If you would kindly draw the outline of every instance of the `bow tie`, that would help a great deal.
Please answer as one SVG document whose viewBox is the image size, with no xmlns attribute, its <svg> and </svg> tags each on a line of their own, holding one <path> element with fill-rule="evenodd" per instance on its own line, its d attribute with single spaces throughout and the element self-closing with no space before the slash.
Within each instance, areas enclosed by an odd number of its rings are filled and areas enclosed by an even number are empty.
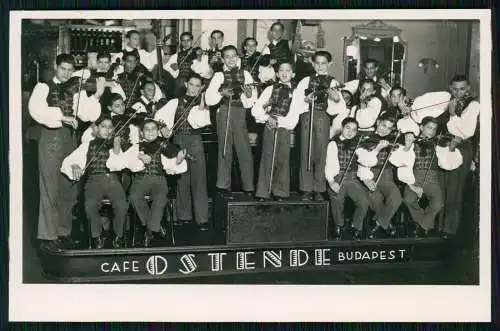
<svg viewBox="0 0 500 331">
<path fill-rule="evenodd" d="M 288 89 L 292 88 L 287 84 L 283 83 L 278 83 L 278 85 L 280 88 L 284 88 Z"/>
</svg>

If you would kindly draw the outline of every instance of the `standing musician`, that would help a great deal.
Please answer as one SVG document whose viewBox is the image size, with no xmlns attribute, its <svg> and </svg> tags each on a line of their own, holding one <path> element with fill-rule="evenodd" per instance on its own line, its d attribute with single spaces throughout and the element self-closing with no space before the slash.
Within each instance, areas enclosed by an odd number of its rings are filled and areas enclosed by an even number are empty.
<svg viewBox="0 0 500 331">
<path fill-rule="evenodd" d="M 282 39 L 284 35 L 285 30 L 284 25 L 280 22 L 274 22 L 270 28 L 270 32 L 271 42 L 263 49 L 262 53 L 263 55 L 270 54 L 271 58 L 271 66 L 272 64 L 277 72 L 279 63 L 293 61 L 293 55 L 291 51 L 291 41 L 284 39 Z"/>
<path fill-rule="evenodd" d="M 191 32 L 183 32 L 180 36 L 180 44 L 179 51 L 170 57 L 164 67 L 176 80 L 175 87 L 175 96 L 179 96 L 183 95 L 185 91 L 184 91 L 187 80 L 192 72 L 191 68 L 193 61 L 196 57 L 196 54 L 193 49 L 193 36 Z"/>
<path fill-rule="evenodd" d="M 381 230 L 392 236 L 395 235 L 395 229 L 391 222 L 392 219 L 402 202 L 402 198 L 400 192 L 393 179 L 393 166 L 388 161 L 399 133 L 394 138 L 393 129 L 396 123 L 395 119 L 387 115 L 383 115 L 378 119 L 375 132 L 368 136 L 356 151 L 358 159 L 358 177 L 365 185 L 371 193 L 370 198 L 371 207 L 375 213 L 374 218 L 375 226 L 369 234 L 369 238 L 375 238 Z"/>
<path fill-rule="evenodd" d="M 188 162 L 188 170 L 179 177 L 177 184 L 177 193 L 176 206 L 178 219 L 185 223 L 190 223 L 194 219 L 202 231 L 208 230 L 208 201 L 206 167 L 205 153 L 200 129 L 211 124 L 209 111 L 206 107 L 201 92 L 204 87 L 202 83 L 202 78 L 196 74 L 191 74 L 186 83 L 186 93 L 183 97 L 170 100 L 163 108 L 156 113 L 155 119 L 160 120 L 165 123 L 167 127 L 173 131 L 173 142 L 187 151 L 190 156 Z"/>
<path fill-rule="evenodd" d="M 125 52 L 126 53 L 135 52 L 137 56 L 137 58 L 140 58 L 139 51 L 138 51 L 140 46 L 141 40 L 140 34 L 139 31 L 135 30 L 131 30 L 126 33 L 125 37 L 126 43 L 125 48 L 119 53 L 114 55 L 111 60 L 114 64 L 117 60 L 123 61 Z M 117 73 L 121 73 L 124 70 L 122 65 L 120 65 L 119 72 Z"/>
<path fill-rule="evenodd" d="M 252 108 L 257 98 L 256 88 L 249 86 L 254 82 L 249 72 L 241 69 L 236 47 L 229 45 L 222 49 L 224 63 L 223 72 L 215 72 L 206 92 L 206 102 L 209 107 L 221 104 L 216 114 L 218 143 L 218 161 L 217 188 L 226 194 L 231 192 L 231 175 L 233 152 L 233 144 L 237 155 L 242 179 L 243 190 L 250 196 L 254 190 L 254 176 L 253 161 L 248 134 L 245 109 Z"/>
<path fill-rule="evenodd" d="M 381 100 L 385 101 L 387 98 L 392 87 L 382 78 L 378 76 L 379 72 L 379 68 L 378 61 L 374 59 L 366 59 L 363 64 L 363 71 L 359 75 L 359 79 L 354 80 L 346 83 L 346 87 L 350 92 L 354 94 L 354 103 L 359 103 L 360 94 L 359 83 L 365 80 L 371 80 L 376 83 L 375 88 L 376 94 Z M 384 109 L 386 106 L 384 103 Z"/>
<path fill-rule="evenodd" d="M 463 75 L 457 75 L 451 80 L 450 89 L 452 98 L 449 103 L 447 111 L 440 116 L 439 119 L 443 126 L 444 132 L 453 136 L 449 146 L 451 152 L 458 148 L 463 157 L 463 162 L 461 166 L 454 170 L 443 173 L 443 185 L 445 198 L 444 213 L 444 217 L 441 225 L 444 238 L 451 238 L 455 235 L 459 225 L 462 214 L 464 187 L 468 171 L 469 171 L 473 157 L 473 145 L 472 141 L 477 125 L 480 108 L 480 104 L 470 95 L 470 86 L 467 77 Z"/>
<path fill-rule="evenodd" d="M 259 68 L 259 64 L 262 59 L 261 53 L 257 51 L 257 47 L 258 43 L 256 39 L 252 37 L 247 37 L 243 42 L 242 48 L 243 48 L 242 68 L 250 73 L 254 81 L 258 81 Z"/>
<path fill-rule="evenodd" d="M 123 154 L 119 136 L 112 137 L 114 128 L 111 119 L 108 115 L 102 115 L 96 120 L 97 132 L 96 138 L 87 143 L 83 143 L 64 159 L 60 169 L 69 179 L 77 181 L 85 174 L 87 177 L 84 185 L 85 199 L 85 211 L 91 225 L 92 247 L 99 249 L 104 248 L 105 241 L 102 235 L 102 226 L 100 212 L 102 198 L 109 198 L 112 205 L 114 217 L 113 228 L 115 236 L 112 243 L 113 248 L 123 248 L 123 238 L 124 226 L 129 205 L 124 190 L 116 172 L 124 169 Z"/>
<path fill-rule="evenodd" d="M 412 144 L 408 147 L 400 145 L 391 156 L 390 161 L 394 166 L 398 167 L 397 173 L 400 181 L 406 184 L 404 195 L 404 200 L 413 219 L 416 225 L 415 236 L 428 236 L 430 232 L 434 227 L 436 215 L 440 212 L 443 207 L 444 203 L 443 193 L 440 185 L 439 176 L 439 168 L 449 171 L 458 168 L 462 162 L 462 158 L 459 151 L 450 152 L 448 147 L 439 146 L 438 138 L 436 135 L 438 127 L 438 123 L 437 119 L 430 117 L 425 117 L 420 126 L 421 133 L 416 139 L 411 136 Z M 428 200 L 427 207 L 423 203 L 424 199 Z"/>
<path fill-rule="evenodd" d="M 219 30 L 215 30 L 211 32 L 210 39 L 211 47 L 208 51 L 209 63 L 213 70 L 213 72 L 219 72 L 223 71 L 224 62 L 222 58 L 222 53 L 221 51 L 224 46 L 224 33 Z"/>
<path fill-rule="evenodd" d="M 359 85 L 358 98 L 354 97 L 354 101 L 349 116 L 355 118 L 359 124 L 359 130 L 362 135 L 367 135 L 375 130 L 375 125 L 383 107 L 383 103 L 376 93 L 376 84 L 371 80 L 363 80 Z"/>
<path fill-rule="evenodd" d="M 265 123 L 263 138 L 263 147 L 260 165 L 256 196 L 262 200 L 270 198 L 271 193 L 276 200 L 281 200 L 290 196 L 290 132 L 294 129 L 298 122 L 299 116 L 297 109 L 291 109 L 290 106 L 292 99 L 293 87 L 291 81 L 293 77 L 293 67 L 291 62 L 284 62 L 279 65 L 278 76 L 280 81 L 266 88 L 262 93 L 252 109 L 252 113 L 257 123 Z"/>
<path fill-rule="evenodd" d="M 130 191 L 130 201 L 136 212 L 143 226 L 145 235 L 144 247 L 156 246 L 160 244 L 160 233 L 161 222 L 167 202 L 168 185 L 166 180 L 165 173 L 173 175 L 185 173 L 187 169 L 187 164 L 185 160 L 185 150 L 180 149 L 159 136 L 159 124 L 152 119 L 148 118 L 140 125 L 145 140 L 133 146 L 125 152 L 126 166 L 134 173 L 132 185 Z M 144 197 L 149 194 L 152 201 L 151 208 Z"/>
<path fill-rule="evenodd" d="M 338 103 L 340 100 L 338 94 L 334 92 L 334 88 L 339 84 L 333 77 L 328 74 L 328 68 L 331 63 L 332 58 L 330 53 L 325 51 L 317 51 L 313 57 L 315 74 L 301 80 L 293 94 L 291 109 L 296 109 L 300 112 L 301 152 L 300 179 L 300 188 L 303 192 L 302 200 L 310 200 L 314 197 L 318 201 L 324 200 L 323 194 L 326 190 L 326 184 L 324 173 L 331 118 L 335 113 L 334 103 Z"/>
<path fill-rule="evenodd" d="M 77 128 L 78 123 L 77 118 L 83 121 L 94 121 L 100 115 L 100 108 L 99 99 L 104 92 L 105 83 L 104 78 L 97 78 L 96 83 L 96 93 L 89 97 L 85 91 L 80 91 L 73 86 L 69 87 L 65 84 L 69 80 L 74 69 L 74 58 L 68 54 L 61 54 L 56 57 L 55 77 L 50 81 L 37 83 L 29 100 L 28 107 L 30 115 L 40 125 L 40 135 L 38 141 L 39 175 L 40 183 L 40 199 L 38 229 L 38 239 L 42 240 L 42 247 L 49 249 L 68 248 L 72 247 L 72 241 L 70 237 L 72 226 L 72 209 L 76 202 L 77 187 L 58 172 L 64 158 L 73 151 L 77 144 L 74 132 Z"/>
<path fill-rule="evenodd" d="M 351 232 L 353 239 L 360 239 L 363 227 L 363 222 L 369 207 L 369 197 L 366 190 L 356 176 L 357 170 L 357 163 L 356 150 L 362 141 L 363 137 L 356 134 L 358 125 L 355 119 L 348 117 L 342 121 L 342 130 L 340 135 L 331 140 L 328 146 L 326 163 L 325 168 L 325 177 L 329 186 L 328 190 L 333 218 L 335 225 L 334 234 L 336 238 L 341 238 L 346 232 Z M 344 221 L 344 208 L 346 197 L 349 197 L 354 203 L 355 207 L 353 217 L 352 215 L 351 229 L 346 229 Z"/>
<path fill-rule="evenodd" d="M 162 98 L 158 100 L 155 97 L 157 92 L 156 85 L 153 80 L 149 78 L 145 78 L 142 82 L 140 90 L 141 96 L 137 102 L 131 106 L 133 112 L 139 113 L 143 113 L 147 117 L 153 118 L 156 112 L 164 106 L 167 102 L 166 98 Z"/>
</svg>

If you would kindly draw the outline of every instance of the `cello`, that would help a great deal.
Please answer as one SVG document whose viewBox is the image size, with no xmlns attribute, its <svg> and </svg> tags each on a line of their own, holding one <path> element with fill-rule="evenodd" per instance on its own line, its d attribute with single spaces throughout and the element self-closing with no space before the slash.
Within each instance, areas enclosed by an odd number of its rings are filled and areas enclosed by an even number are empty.
<svg viewBox="0 0 500 331">
<path fill-rule="evenodd" d="M 157 59 L 157 63 L 151 71 L 153 79 L 160 88 L 164 95 L 167 100 L 174 98 L 175 80 L 169 72 L 164 69 L 163 56 L 163 38 L 164 33 L 162 33 L 161 24 L 161 20 L 152 20 L 153 32 L 156 36 L 158 41 L 156 45 Z"/>
</svg>

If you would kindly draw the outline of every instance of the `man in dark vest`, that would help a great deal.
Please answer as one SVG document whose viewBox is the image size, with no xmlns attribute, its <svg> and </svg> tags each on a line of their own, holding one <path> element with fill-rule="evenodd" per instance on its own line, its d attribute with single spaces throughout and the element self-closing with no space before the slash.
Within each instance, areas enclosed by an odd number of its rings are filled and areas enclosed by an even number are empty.
<svg viewBox="0 0 500 331">
<path fill-rule="evenodd" d="M 277 72 L 279 63 L 293 61 L 293 56 L 290 47 L 291 42 L 289 40 L 283 39 L 284 31 L 284 25 L 280 22 L 276 22 L 272 24 L 270 29 L 271 41 L 268 46 L 264 48 L 263 52 L 264 55 L 269 54 L 271 55 L 271 62 L 275 68 Z"/>
<path fill-rule="evenodd" d="M 105 85 L 104 77 L 97 79 L 97 86 L 96 93 L 90 96 L 83 90 L 80 94 L 73 88 L 68 88 L 65 83 L 69 80 L 74 70 L 74 58 L 68 54 L 59 54 L 56 59 L 55 75 L 52 80 L 44 83 L 38 83 L 35 87 L 30 98 L 28 106 L 30 115 L 40 126 L 40 136 L 38 142 L 40 200 L 38 230 L 38 239 L 42 240 L 42 248 L 52 250 L 63 248 L 71 248 L 73 245 L 70 237 L 72 228 L 72 209 L 76 202 L 77 192 L 78 187 L 60 173 L 60 169 L 64 158 L 74 150 L 77 144 L 75 132 L 78 125 L 77 118 L 85 122 L 96 120 L 100 114 L 100 107 L 99 100 L 104 91 Z"/>
<path fill-rule="evenodd" d="M 176 88 L 175 93 L 174 91 L 175 96 L 182 96 L 185 92 L 185 84 L 187 80 L 192 72 L 191 67 L 193 61 L 196 57 L 196 53 L 192 47 L 193 41 L 193 36 L 191 32 L 183 32 L 180 37 L 180 44 L 179 51 L 175 54 L 170 57 L 165 66 L 165 69 L 175 78 L 176 82 L 175 84 Z"/>
</svg>

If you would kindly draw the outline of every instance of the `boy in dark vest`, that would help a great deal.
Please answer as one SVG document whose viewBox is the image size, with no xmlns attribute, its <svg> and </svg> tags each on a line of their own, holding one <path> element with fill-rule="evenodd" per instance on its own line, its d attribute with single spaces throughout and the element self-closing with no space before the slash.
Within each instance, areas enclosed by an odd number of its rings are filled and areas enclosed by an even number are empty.
<svg viewBox="0 0 500 331">
<path fill-rule="evenodd" d="M 344 208 L 346 196 L 354 201 L 355 207 L 351 224 L 352 237 L 355 239 L 360 239 L 363 226 L 363 222 L 369 207 L 369 198 L 368 193 L 356 176 L 357 172 L 357 165 L 356 148 L 361 141 L 361 136 L 357 135 L 358 124 L 355 119 L 349 117 L 342 120 L 342 129 L 341 134 L 331 140 L 328 146 L 325 170 L 325 177 L 329 186 L 329 194 L 333 218 L 335 225 L 334 232 L 335 238 L 341 238 L 344 233 L 349 231 L 344 226 Z"/>
<path fill-rule="evenodd" d="M 276 22 L 272 24 L 270 29 L 271 41 L 268 46 L 264 48 L 263 55 L 270 54 L 271 58 L 271 62 L 277 72 L 279 63 L 293 61 L 293 56 L 290 50 L 290 46 L 291 42 L 285 39 L 282 39 L 284 34 L 284 25 L 280 22 Z"/>
<path fill-rule="evenodd" d="M 253 106 L 257 98 L 257 93 L 255 88 L 248 85 L 254 83 L 253 79 L 248 71 L 241 69 L 238 64 L 240 63 L 236 47 L 229 45 L 222 49 L 224 64 L 223 72 L 215 72 L 208 87 L 205 97 L 208 106 L 221 105 L 216 114 L 218 143 L 218 163 L 217 188 L 226 193 L 231 192 L 231 174 L 233 154 L 233 145 L 236 152 L 242 179 L 243 190 L 250 195 L 254 190 L 253 156 L 251 152 L 246 120 L 246 110 Z"/>
<path fill-rule="evenodd" d="M 265 123 L 263 138 L 263 147 L 260 165 L 256 196 L 262 200 L 268 199 L 272 194 L 277 201 L 290 196 L 290 133 L 295 127 L 299 119 L 299 115 L 298 111 L 290 108 L 292 99 L 293 87 L 291 81 L 293 77 L 293 68 L 291 62 L 284 62 L 279 65 L 278 76 L 280 81 L 268 87 L 264 90 L 252 109 L 252 113 L 257 123 Z"/>
<path fill-rule="evenodd" d="M 110 116 L 102 115 L 95 123 L 97 127 L 97 133 L 96 138 L 87 143 L 82 143 L 77 149 L 64 159 L 60 170 L 70 179 L 77 181 L 85 174 L 87 178 L 84 185 L 85 203 L 85 211 L 91 225 L 92 247 L 99 249 L 104 248 L 104 239 L 102 235 L 102 226 L 100 212 L 101 202 L 105 197 L 111 201 L 114 216 L 113 227 L 115 236 L 112 244 L 114 248 L 123 247 L 123 238 L 124 226 L 128 209 L 128 204 L 124 190 L 116 172 L 123 170 L 125 166 L 121 144 L 120 137 L 111 138 L 114 128 Z"/>
<path fill-rule="evenodd" d="M 100 109 L 99 99 L 104 91 L 105 85 L 104 78 L 97 79 L 97 92 L 89 97 L 84 90 L 78 95 L 77 91 L 68 88 L 64 85 L 70 78 L 74 68 L 74 58 L 68 54 L 59 54 L 56 59 L 55 77 L 49 82 L 37 84 L 32 92 L 28 105 L 30 115 L 39 125 L 38 149 L 40 188 L 40 199 L 38 229 L 38 239 L 42 240 L 42 247 L 52 250 L 72 247 L 72 241 L 70 237 L 72 226 L 72 209 L 76 203 L 77 187 L 58 172 L 64 159 L 77 147 L 75 131 L 78 125 L 78 119 L 87 122 L 95 121 L 99 117 Z"/>
<path fill-rule="evenodd" d="M 155 113 L 164 106 L 168 101 L 164 98 L 158 99 L 155 97 L 157 92 L 156 85 L 152 79 L 145 78 L 142 83 L 140 89 L 141 96 L 137 102 L 131 106 L 133 112 L 141 113 L 150 118 L 154 118 Z"/>
<path fill-rule="evenodd" d="M 255 38 L 251 37 L 247 37 L 243 42 L 242 48 L 243 48 L 242 68 L 247 71 L 251 74 L 254 81 L 258 81 L 259 68 L 259 64 L 262 58 L 261 53 L 256 50 L 258 43 Z"/>
<path fill-rule="evenodd" d="M 177 184 L 177 194 L 176 205 L 178 218 L 181 222 L 189 223 L 194 219 L 202 231 L 208 230 L 208 201 L 206 167 L 205 155 L 201 133 L 200 129 L 211 124 L 209 110 L 204 105 L 204 97 L 200 92 L 203 88 L 201 76 L 192 73 L 185 85 L 186 89 L 186 93 L 183 97 L 170 100 L 161 110 L 156 113 L 155 119 L 164 122 L 169 129 L 174 128 L 173 137 L 173 142 L 186 150 L 190 156 L 188 162 L 188 171 L 180 175 Z"/>
<path fill-rule="evenodd" d="M 180 44 L 179 51 L 170 57 L 165 65 L 165 69 L 169 72 L 176 81 L 175 85 L 176 87 L 175 96 L 181 96 L 185 94 L 185 85 L 189 77 L 192 72 L 191 68 L 193 61 L 196 57 L 196 53 L 192 47 L 193 41 L 193 36 L 191 32 L 183 32 L 180 36 Z"/>
<path fill-rule="evenodd" d="M 323 194 L 326 190 L 326 183 L 324 173 L 327 147 L 329 140 L 331 117 L 334 114 L 335 108 L 334 104 L 338 103 L 340 99 L 339 93 L 334 92 L 334 88 L 339 84 L 334 78 L 328 74 L 328 69 L 332 59 L 331 54 L 325 51 L 317 51 L 313 57 L 315 74 L 305 78 L 300 81 L 293 95 L 291 108 L 296 109 L 301 113 L 300 118 L 301 159 L 300 170 L 300 188 L 303 193 L 303 200 L 308 200 L 315 199 L 320 201 L 324 200 Z M 312 133 L 312 139 L 310 139 L 311 126 L 310 126 L 311 112 L 313 112 Z M 311 150 L 308 149 L 311 142 Z"/>
<path fill-rule="evenodd" d="M 418 237 L 428 235 L 430 230 L 434 229 L 436 215 L 440 212 L 444 204 L 444 199 L 439 179 L 441 167 L 444 171 L 450 171 L 459 167 L 462 162 L 462 158 L 459 151 L 450 152 L 449 148 L 440 146 L 436 135 L 438 127 L 438 123 L 437 119 L 430 117 L 425 117 L 422 121 L 420 128 L 421 133 L 416 140 L 413 135 L 409 135 L 411 143 L 409 147 L 401 146 L 393 152 L 389 161 L 399 169 L 397 171 L 399 180 L 406 184 L 404 194 L 404 200 L 416 226 L 414 235 Z M 427 201 L 426 206 L 420 203 L 424 195 Z"/>
<path fill-rule="evenodd" d="M 222 58 L 222 49 L 224 46 L 224 33 L 220 30 L 215 30 L 211 32 L 210 39 L 212 48 L 208 50 L 209 63 L 213 70 L 213 72 L 219 72 L 223 71 L 224 62 Z"/>
<path fill-rule="evenodd" d="M 136 211 L 145 231 L 145 239 L 144 243 L 145 247 L 155 246 L 159 244 L 161 222 L 167 202 L 168 185 L 165 174 L 179 174 L 184 173 L 187 169 L 187 164 L 184 159 L 185 155 L 185 151 L 180 149 L 176 146 L 168 143 L 165 139 L 159 137 L 159 127 L 157 122 L 148 118 L 143 123 L 141 128 L 144 138 L 142 142 L 133 146 L 125 153 L 126 165 L 134 174 L 132 185 L 130 191 L 130 201 Z M 150 208 L 145 198 L 148 193 L 151 197 L 152 202 Z"/>
<path fill-rule="evenodd" d="M 365 185 L 371 193 L 370 197 L 371 207 L 375 213 L 374 219 L 375 223 L 375 227 L 370 231 L 369 238 L 375 238 L 382 230 L 391 236 L 395 236 L 395 229 L 391 222 L 392 219 L 402 202 L 402 198 L 399 190 L 394 181 L 393 174 L 393 166 L 388 160 L 396 135 L 392 133 L 396 123 L 394 118 L 384 115 L 377 120 L 376 128 L 375 132 L 366 137 L 366 141 L 362 142 L 356 152 L 358 159 L 358 177 Z"/>
</svg>

